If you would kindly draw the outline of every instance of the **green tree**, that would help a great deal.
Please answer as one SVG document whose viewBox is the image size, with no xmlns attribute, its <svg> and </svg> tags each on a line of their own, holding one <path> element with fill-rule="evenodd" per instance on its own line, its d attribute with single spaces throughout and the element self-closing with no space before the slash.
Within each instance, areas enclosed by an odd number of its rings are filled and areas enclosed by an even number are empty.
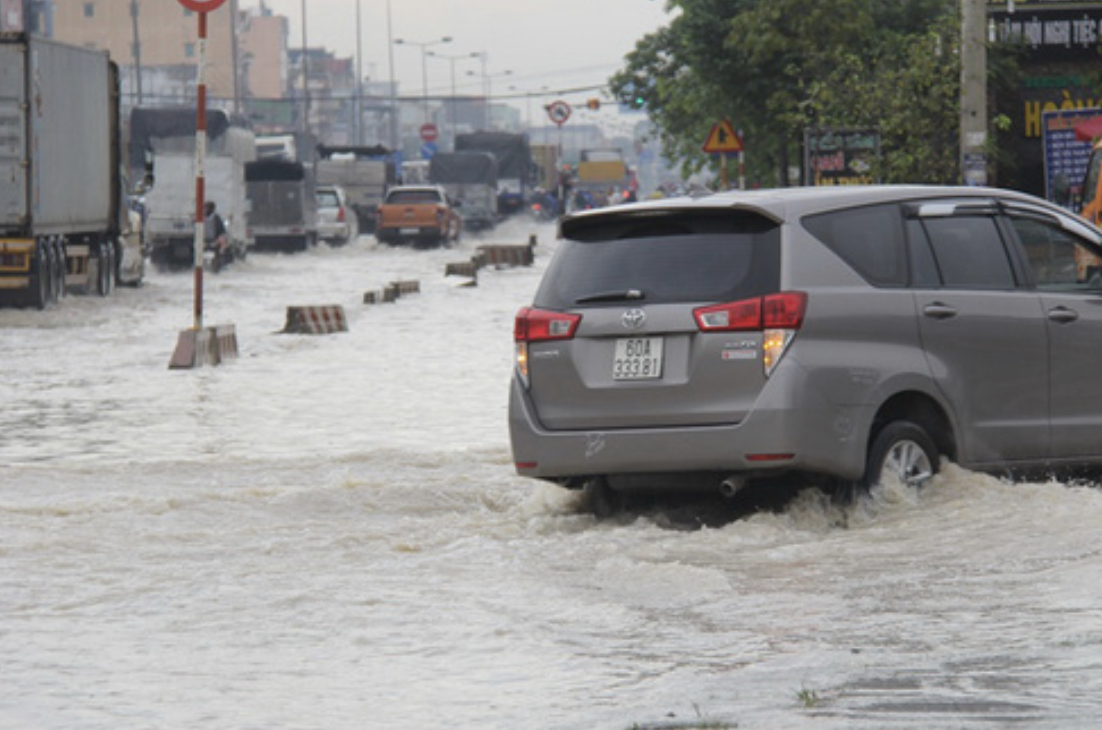
<svg viewBox="0 0 1102 730">
<path fill-rule="evenodd" d="M 948 0 L 668 0 L 673 19 L 665 28 L 640 40 L 622 69 L 609 82 L 621 100 L 640 93 L 669 151 L 691 171 L 711 163 L 699 148 L 714 121 L 726 117 L 745 131 L 748 173 L 766 184 L 786 184 L 789 165 L 799 160 L 804 128 L 815 125 L 874 126 L 881 130 L 883 158 L 880 173 L 885 182 L 945 182 L 957 179 L 956 140 L 959 78 L 957 4 Z"/>
</svg>

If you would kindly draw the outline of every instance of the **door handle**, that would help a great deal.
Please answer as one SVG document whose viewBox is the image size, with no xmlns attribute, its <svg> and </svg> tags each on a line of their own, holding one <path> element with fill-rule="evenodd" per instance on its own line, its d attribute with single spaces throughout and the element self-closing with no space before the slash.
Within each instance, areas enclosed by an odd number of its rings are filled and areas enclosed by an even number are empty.
<svg viewBox="0 0 1102 730">
<path fill-rule="evenodd" d="M 1074 310 L 1064 307 L 1056 307 L 1048 310 L 1047 315 L 1050 320 L 1062 324 L 1076 321 L 1079 317 L 1078 313 Z"/>
<path fill-rule="evenodd" d="M 956 316 L 958 312 L 955 308 L 939 302 L 928 304 L 923 307 L 923 315 L 936 319 L 948 319 Z"/>
</svg>

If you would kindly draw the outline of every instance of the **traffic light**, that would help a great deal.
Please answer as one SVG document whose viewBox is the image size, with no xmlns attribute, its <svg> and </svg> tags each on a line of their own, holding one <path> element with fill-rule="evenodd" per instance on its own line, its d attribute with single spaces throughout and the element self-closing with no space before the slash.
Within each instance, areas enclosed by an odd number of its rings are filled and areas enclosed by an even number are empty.
<svg viewBox="0 0 1102 730">
<path fill-rule="evenodd" d="M 590 98 L 592 99 L 587 100 L 586 105 L 588 109 L 595 111 L 599 110 L 601 103 L 599 99 L 595 98 Z"/>
<path fill-rule="evenodd" d="M 631 104 L 630 104 L 633 109 L 642 109 L 645 105 L 645 98 L 639 95 L 634 95 L 631 100 Z"/>
</svg>

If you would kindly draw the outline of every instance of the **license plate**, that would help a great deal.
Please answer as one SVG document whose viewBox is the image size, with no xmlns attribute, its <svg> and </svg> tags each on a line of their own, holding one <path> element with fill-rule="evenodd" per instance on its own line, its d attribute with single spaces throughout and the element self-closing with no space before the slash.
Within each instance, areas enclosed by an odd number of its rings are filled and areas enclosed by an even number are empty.
<svg viewBox="0 0 1102 730">
<path fill-rule="evenodd" d="M 662 374 L 663 358 L 663 337 L 650 337 L 648 338 L 622 338 L 617 340 L 612 374 L 614 380 L 635 380 L 660 378 Z"/>
<path fill-rule="evenodd" d="M 417 235 L 421 232 L 419 228 L 413 228 L 405 227 L 400 229 L 400 235 Z"/>
</svg>

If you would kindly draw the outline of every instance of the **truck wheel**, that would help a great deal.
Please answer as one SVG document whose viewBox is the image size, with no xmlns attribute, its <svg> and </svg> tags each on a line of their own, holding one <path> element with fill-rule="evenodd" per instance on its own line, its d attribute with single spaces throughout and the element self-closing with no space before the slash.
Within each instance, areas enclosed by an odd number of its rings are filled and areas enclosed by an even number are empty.
<svg viewBox="0 0 1102 730">
<path fill-rule="evenodd" d="M 113 289 L 114 275 L 114 264 L 113 247 L 109 244 L 105 243 L 101 243 L 98 248 L 98 269 L 97 292 L 101 297 L 105 297 L 109 295 Z"/>
<path fill-rule="evenodd" d="M 58 302 L 65 297 L 66 291 L 66 284 L 67 264 L 65 246 L 63 241 L 60 240 L 55 243 L 54 249 L 55 253 L 55 259 L 57 263 L 56 269 L 55 288 L 55 298 Z"/>
<path fill-rule="evenodd" d="M 50 301 L 50 292 L 52 288 L 51 277 L 54 275 L 50 265 L 51 258 L 45 244 L 40 242 L 35 249 L 35 267 L 37 271 L 36 286 L 30 291 L 30 304 L 41 311 L 46 308 Z"/>
</svg>

